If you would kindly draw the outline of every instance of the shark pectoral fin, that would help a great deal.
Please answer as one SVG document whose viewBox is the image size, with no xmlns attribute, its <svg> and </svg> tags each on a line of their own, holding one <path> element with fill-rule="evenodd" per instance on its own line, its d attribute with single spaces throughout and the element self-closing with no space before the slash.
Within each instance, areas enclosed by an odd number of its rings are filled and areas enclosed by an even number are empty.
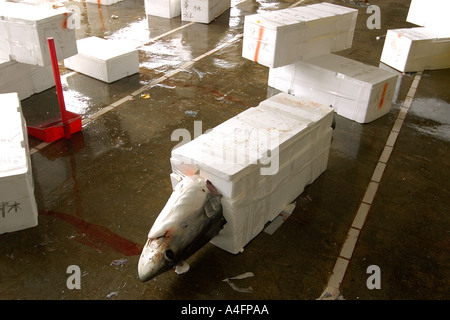
<svg viewBox="0 0 450 320">
<path fill-rule="evenodd" d="M 210 201 L 210 203 L 214 211 L 218 211 L 222 210 L 222 205 L 220 199 L 217 197 L 213 197 Z"/>
<path fill-rule="evenodd" d="M 204 208 L 205 213 L 208 218 L 211 218 L 222 212 L 222 207 L 220 199 L 217 197 L 212 197 L 205 203 Z"/>
<path fill-rule="evenodd" d="M 204 211 L 207 217 L 210 218 L 214 215 L 214 210 L 212 206 L 210 201 L 207 201 L 204 206 Z"/>
</svg>

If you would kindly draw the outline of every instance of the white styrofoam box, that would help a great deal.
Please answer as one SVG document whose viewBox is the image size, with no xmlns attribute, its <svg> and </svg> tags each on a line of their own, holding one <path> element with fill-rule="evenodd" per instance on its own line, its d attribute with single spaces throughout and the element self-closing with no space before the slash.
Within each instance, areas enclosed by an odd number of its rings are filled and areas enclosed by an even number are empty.
<svg viewBox="0 0 450 320">
<path fill-rule="evenodd" d="M 110 83 L 139 72 L 139 58 L 137 49 L 129 46 L 121 40 L 107 40 L 96 37 L 90 37 L 77 40 L 78 54 L 64 60 L 65 67 L 105 82 Z"/>
<path fill-rule="evenodd" d="M 26 124 L 21 110 L 20 101 L 17 93 L 7 93 L 5 94 L 0 94 L 0 111 L 2 115 L 0 118 L 0 234 L 7 232 L 11 232 L 33 227 L 38 224 L 38 215 L 36 202 L 34 194 L 34 185 L 31 171 L 30 154 L 29 156 Z"/>
<path fill-rule="evenodd" d="M 261 231 L 266 223 L 276 217 L 286 205 L 293 201 L 302 191 L 304 187 L 318 177 L 326 168 L 332 133 L 331 125 L 333 114 L 332 108 L 284 93 L 281 93 L 261 103 L 258 107 L 248 109 L 193 140 L 172 150 L 171 161 L 172 170 L 171 181 L 174 187 L 181 177 L 198 173 L 211 182 L 223 196 L 222 203 L 227 223 L 222 231 L 211 242 L 229 252 L 237 253 L 254 237 Z"/>
<path fill-rule="evenodd" d="M 281 93 L 263 102 L 256 108 L 250 108 L 219 125 L 207 134 L 202 135 L 196 139 L 195 146 L 184 147 L 180 153 L 177 149 L 172 152 L 172 171 L 179 169 L 186 173 L 187 169 L 192 173 L 199 169 L 204 172 L 205 177 L 217 182 L 216 187 L 222 195 L 233 198 L 253 186 L 256 182 L 250 179 L 255 176 L 259 178 L 261 173 L 268 174 L 290 160 L 297 153 L 302 152 L 307 162 L 316 155 L 311 150 L 320 144 L 319 140 L 326 136 L 332 123 L 333 109 L 304 99 Z M 330 135 L 327 142 L 331 141 Z M 200 162 L 201 166 L 196 165 Z"/>
<path fill-rule="evenodd" d="M 62 9 L 54 9 L 50 8 L 16 3 L 4 2 L 0 2 L 0 59 L 15 60 L 19 62 L 35 65 L 44 66 L 51 65 L 51 60 L 47 40 L 48 36 L 54 38 L 57 57 L 60 61 L 77 53 L 75 33 L 75 28 L 71 27 L 69 22 L 73 13 Z"/>
<path fill-rule="evenodd" d="M 362 63 L 348 58 L 333 54 L 323 56 L 299 62 L 283 67 L 270 69 L 268 85 L 285 92 L 327 105 L 331 105 L 339 115 L 361 123 L 368 123 L 388 113 L 391 109 L 398 78 L 398 74 L 373 66 Z"/>
<path fill-rule="evenodd" d="M 450 11 L 450 1 L 446 0 L 411 0 L 411 2 L 406 21 L 417 25 L 429 28 L 440 30 L 450 30 L 450 19 L 448 19 L 448 15 Z"/>
<path fill-rule="evenodd" d="M 29 70 L 30 68 L 29 74 L 33 87 L 33 93 L 39 93 L 55 86 L 55 82 L 54 78 L 53 69 L 51 65 L 45 66 L 33 66 L 29 65 Z"/>
<path fill-rule="evenodd" d="M 146 14 L 160 17 L 165 18 L 173 18 L 179 16 L 181 13 L 181 0 L 145 0 L 145 6 Z"/>
<path fill-rule="evenodd" d="M 348 8 L 327 3 L 318 4 L 248 15 L 245 18 L 243 44 L 242 56 L 265 66 L 274 68 L 294 63 L 294 62 L 307 59 L 350 48 L 352 44 L 358 10 Z"/>
<path fill-rule="evenodd" d="M 55 86 L 52 68 L 52 66 L 43 66 L 45 67 L 31 65 L 17 62 L 0 59 L 0 74 L 9 75 L 6 77 L 0 77 L 0 93 L 6 93 L 17 92 L 21 101 L 32 95 L 43 91 Z"/>
<path fill-rule="evenodd" d="M 333 118 L 333 113 L 329 107 L 313 101 L 304 97 L 298 97 L 285 93 L 279 93 L 261 102 L 259 106 L 262 107 L 268 107 L 276 109 L 277 111 L 285 113 L 300 119 L 307 119 L 309 127 L 319 127 L 318 129 L 322 133 L 326 131 L 332 124 Z"/>
<path fill-rule="evenodd" d="M 231 253 L 236 254 L 242 251 L 245 245 L 262 231 L 266 223 L 273 220 L 284 208 L 288 204 L 295 200 L 303 191 L 305 186 L 309 184 L 325 171 L 328 163 L 329 146 L 320 151 L 317 156 L 306 163 L 303 163 L 303 154 L 298 155 L 280 167 L 276 175 L 270 175 L 262 176 L 258 183 L 246 189 L 246 192 L 237 197 L 232 198 L 226 197 L 221 197 L 224 216 L 227 222 L 219 234 L 211 240 L 211 243 Z M 181 179 L 179 175 L 172 173 L 171 176 L 173 187 Z M 215 187 L 218 179 L 208 177 Z M 295 164 L 300 162 L 304 164 L 296 169 Z M 199 175 L 204 176 L 202 170 Z"/>
<path fill-rule="evenodd" d="M 181 0 L 181 16 L 183 21 L 193 21 L 208 24 L 219 16 L 231 7 L 231 0 Z"/>
<path fill-rule="evenodd" d="M 278 214 L 282 212 L 286 205 L 291 203 L 304 191 L 304 187 L 308 185 L 318 178 L 327 168 L 329 152 L 329 145 L 325 148 L 321 149 L 317 156 L 308 162 L 295 168 L 295 164 L 303 162 L 302 156 L 296 157 L 292 159 L 291 163 L 283 165 L 280 169 L 280 174 L 277 176 L 267 176 L 267 180 L 260 183 L 258 191 L 259 194 L 265 194 L 270 198 L 269 205 L 270 207 L 268 211 L 270 214 L 267 218 L 267 222 L 273 220 Z M 330 134 L 332 129 L 330 128 Z"/>
<path fill-rule="evenodd" d="M 419 27 L 415 28 L 409 28 L 388 30 L 385 41 L 380 61 L 402 72 L 414 72 L 426 70 L 430 70 L 450 68 L 450 29 L 442 30 L 434 30 L 424 27 Z"/>
<path fill-rule="evenodd" d="M 27 76 L 26 69 L 27 64 L 21 64 L 15 61 L 0 59 L 0 74 L 3 74 L 0 78 L 0 93 L 10 93 L 14 92 L 18 93 L 20 100 L 24 99 L 34 94 L 31 79 Z M 8 75 L 7 77 L 3 75 Z"/>
<path fill-rule="evenodd" d="M 111 5 L 122 1 L 124 0 L 76 0 L 74 1 L 80 2 L 84 2 L 96 4 L 101 5 Z"/>
</svg>

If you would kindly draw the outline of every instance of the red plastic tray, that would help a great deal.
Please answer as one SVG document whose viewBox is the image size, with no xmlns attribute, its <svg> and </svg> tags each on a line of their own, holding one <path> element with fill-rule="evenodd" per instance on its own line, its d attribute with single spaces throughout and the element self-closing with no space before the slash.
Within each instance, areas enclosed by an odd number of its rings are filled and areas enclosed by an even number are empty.
<svg viewBox="0 0 450 320">
<path fill-rule="evenodd" d="M 61 117 L 56 117 L 40 124 L 35 126 L 27 126 L 28 134 L 46 142 L 52 142 L 65 137 L 64 129 L 64 125 Z M 71 135 L 78 132 L 82 130 L 81 115 L 67 111 L 66 111 L 68 119 L 68 124 Z"/>
</svg>

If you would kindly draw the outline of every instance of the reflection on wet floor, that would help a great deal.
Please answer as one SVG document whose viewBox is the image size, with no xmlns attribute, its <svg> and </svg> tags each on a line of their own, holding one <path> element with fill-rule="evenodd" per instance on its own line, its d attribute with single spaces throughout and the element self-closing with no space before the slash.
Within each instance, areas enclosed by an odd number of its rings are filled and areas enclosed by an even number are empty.
<svg viewBox="0 0 450 320">
<path fill-rule="evenodd" d="M 424 97 L 415 99 L 413 107 L 410 112 L 413 117 L 412 121 L 408 125 L 423 134 L 439 139 L 450 141 L 450 103 L 441 99 L 431 98 L 422 98 Z"/>
<path fill-rule="evenodd" d="M 97 36 L 112 40 L 126 41 L 139 49 L 140 63 L 140 70 L 139 77 L 134 75 L 110 84 L 79 74 L 68 69 L 62 69 L 62 82 L 67 110 L 81 114 L 84 119 L 108 105 L 123 98 L 127 93 L 137 90 L 139 86 L 148 85 L 151 81 L 168 73 L 180 67 L 183 63 L 188 62 L 221 44 L 233 38 L 242 29 L 244 13 L 236 8 L 227 11 L 215 20 L 215 24 L 195 24 L 181 21 L 180 17 L 167 19 L 146 15 L 142 1 L 126 1 L 110 6 L 100 6 L 84 2 L 65 2 L 64 5 L 80 17 L 81 26 L 76 31 L 77 39 L 92 36 Z M 52 88 L 38 96 L 34 96 L 21 102 L 24 112 L 30 125 L 34 125 L 42 122 L 49 117 L 57 116 L 59 111 L 54 88 Z M 231 67 L 232 63 L 222 61 L 221 65 Z M 38 113 L 33 105 L 41 105 Z M 201 78 L 203 76 L 196 69 L 192 68 Z M 233 19 L 233 27 L 228 26 Z M 136 12 L 145 12 L 137 16 Z M 157 38 L 165 34 L 164 38 Z"/>
</svg>

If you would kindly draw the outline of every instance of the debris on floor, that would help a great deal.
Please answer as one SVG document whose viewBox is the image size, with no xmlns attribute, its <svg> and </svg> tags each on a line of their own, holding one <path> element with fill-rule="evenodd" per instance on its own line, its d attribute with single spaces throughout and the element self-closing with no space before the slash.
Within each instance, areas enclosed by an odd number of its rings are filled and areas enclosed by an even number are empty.
<svg viewBox="0 0 450 320">
<path fill-rule="evenodd" d="M 229 281 L 232 280 L 239 280 L 251 277 L 252 277 L 255 275 L 251 272 L 246 272 L 246 273 L 233 277 L 222 280 L 222 281 L 226 282 L 236 291 L 243 293 L 253 293 L 253 288 L 250 286 L 246 288 L 243 288 L 239 287 L 232 282 Z"/>
<path fill-rule="evenodd" d="M 108 299 L 118 296 L 118 292 L 112 292 L 110 293 L 106 296 Z"/>
<path fill-rule="evenodd" d="M 110 266 L 114 266 L 112 265 L 118 266 L 122 266 L 126 264 L 127 262 L 128 264 L 128 260 L 126 259 L 119 259 L 117 260 L 113 260 L 115 261 L 111 262 Z"/>
<path fill-rule="evenodd" d="M 345 300 L 339 290 L 339 289 L 331 287 L 327 287 L 322 294 L 317 300 Z"/>
<path fill-rule="evenodd" d="M 196 117 L 198 113 L 198 111 L 187 110 L 186 112 L 185 110 L 185 114 L 192 117 Z"/>
<path fill-rule="evenodd" d="M 182 261 L 174 267 L 175 271 L 178 275 L 188 272 L 186 271 L 189 271 L 190 267 L 188 263 L 184 261 Z"/>
<path fill-rule="evenodd" d="M 264 233 L 265 232 L 271 235 L 287 220 L 292 213 L 295 208 L 296 204 L 297 203 L 293 202 L 285 207 L 283 211 L 264 229 Z"/>
</svg>

